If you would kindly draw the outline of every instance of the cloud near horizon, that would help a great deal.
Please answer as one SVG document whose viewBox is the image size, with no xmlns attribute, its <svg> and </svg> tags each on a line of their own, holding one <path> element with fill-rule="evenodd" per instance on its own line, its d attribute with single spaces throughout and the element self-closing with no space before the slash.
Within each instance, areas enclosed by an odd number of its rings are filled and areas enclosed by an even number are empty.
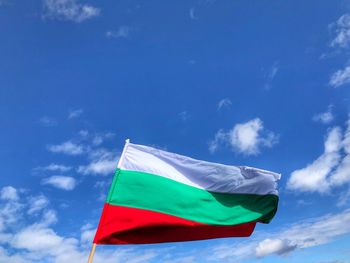
<svg viewBox="0 0 350 263">
<path fill-rule="evenodd" d="M 279 232 L 261 233 L 256 233 L 256 238 L 250 242 L 242 242 L 233 249 L 229 243 L 215 247 L 212 253 L 212 259 L 218 259 L 222 262 L 234 258 L 239 261 L 240 260 L 250 258 L 259 258 L 274 255 L 284 256 L 296 250 L 317 246 L 331 242 L 338 237 L 350 233 L 350 225 L 344 225 L 344 222 L 350 221 L 350 209 L 347 209 L 338 213 L 330 214 L 309 219 L 302 220 L 291 225 L 285 225 Z"/>
</svg>

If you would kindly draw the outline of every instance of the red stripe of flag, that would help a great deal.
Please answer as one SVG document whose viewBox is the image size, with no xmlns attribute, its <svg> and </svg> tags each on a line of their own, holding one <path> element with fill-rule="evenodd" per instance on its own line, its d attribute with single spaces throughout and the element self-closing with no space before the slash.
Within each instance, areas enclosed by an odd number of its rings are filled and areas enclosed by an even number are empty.
<svg viewBox="0 0 350 263">
<path fill-rule="evenodd" d="M 246 237 L 251 235 L 257 222 L 253 222 L 231 226 L 221 226 L 209 225 L 188 220 L 174 216 L 148 210 L 120 206 L 105 204 L 98 229 L 94 239 L 94 243 L 99 244 L 141 244 L 152 243 L 173 242 L 199 240 L 216 238 L 231 237 Z"/>
</svg>

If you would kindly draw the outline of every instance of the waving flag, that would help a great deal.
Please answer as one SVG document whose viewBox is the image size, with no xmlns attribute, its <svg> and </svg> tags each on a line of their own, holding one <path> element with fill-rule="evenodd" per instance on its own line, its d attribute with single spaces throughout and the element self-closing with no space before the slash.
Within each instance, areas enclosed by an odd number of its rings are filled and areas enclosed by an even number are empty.
<svg viewBox="0 0 350 263">
<path fill-rule="evenodd" d="M 125 146 L 105 204 L 94 240 L 94 244 L 138 244 L 183 241 L 228 237 L 241 237 L 251 235 L 257 222 L 269 223 L 276 213 L 278 202 L 277 182 L 280 178 L 279 174 L 259 169 L 243 166 L 231 166 L 198 160 L 146 146 L 133 144 L 127 141 Z"/>
</svg>

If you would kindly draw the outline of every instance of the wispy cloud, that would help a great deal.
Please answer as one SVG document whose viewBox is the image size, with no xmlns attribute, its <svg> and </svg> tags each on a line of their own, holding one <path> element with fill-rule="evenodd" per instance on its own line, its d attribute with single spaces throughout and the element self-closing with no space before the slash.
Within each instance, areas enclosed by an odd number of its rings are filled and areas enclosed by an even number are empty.
<svg viewBox="0 0 350 263">
<path fill-rule="evenodd" d="M 335 36 L 330 45 L 333 47 L 340 47 L 344 48 L 349 46 L 350 44 L 350 15 L 348 14 L 343 14 L 334 24 L 333 22 L 330 26 L 331 28 L 335 28 Z"/>
<path fill-rule="evenodd" d="M 343 69 L 337 71 L 332 74 L 329 83 L 329 85 L 335 88 L 336 88 L 343 85 L 348 84 L 350 83 L 350 66 L 348 66 Z"/>
<path fill-rule="evenodd" d="M 105 133 L 95 134 L 92 140 L 92 144 L 95 146 L 99 146 L 100 145 L 106 140 L 113 138 L 115 135 L 115 134 L 111 132 L 107 132 Z"/>
<path fill-rule="evenodd" d="M 236 124 L 230 131 L 226 132 L 219 130 L 215 136 L 214 140 L 209 143 L 209 148 L 210 152 L 214 152 L 218 149 L 220 145 L 229 145 L 233 151 L 247 155 L 255 155 L 259 154 L 262 147 L 267 147 L 269 148 L 278 143 L 279 137 L 278 135 L 272 132 L 265 129 L 262 122 L 259 118 L 255 118 L 245 123 Z"/>
<path fill-rule="evenodd" d="M 68 115 L 68 119 L 74 119 L 80 117 L 83 113 L 83 109 L 77 109 L 73 110 L 70 110 Z"/>
<path fill-rule="evenodd" d="M 117 30 L 110 30 L 105 33 L 107 34 L 105 34 L 107 38 L 128 38 L 132 30 L 133 29 L 129 26 L 123 25 L 124 26 L 120 26 Z"/>
<path fill-rule="evenodd" d="M 217 109 L 218 111 L 225 108 L 230 108 L 232 104 L 231 100 L 229 98 L 225 98 L 223 99 L 218 102 Z"/>
<path fill-rule="evenodd" d="M 67 141 L 60 144 L 54 145 L 48 145 L 47 148 L 50 152 L 57 153 L 61 153 L 69 155 L 79 155 L 84 153 L 85 151 L 83 145 L 78 144 L 74 143 L 71 141 Z"/>
<path fill-rule="evenodd" d="M 34 214 L 39 212 L 44 209 L 44 208 L 48 206 L 49 202 L 49 201 L 46 196 L 42 195 L 37 196 L 29 197 L 29 202 L 28 200 L 29 206 L 29 207 L 27 211 L 28 214 Z"/>
<path fill-rule="evenodd" d="M 44 171 L 55 172 L 66 172 L 72 169 L 72 168 L 73 167 L 60 164 L 52 163 L 46 166 L 40 166 L 33 169 L 34 172 Z"/>
<path fill-rule="evenodd" d="M 227 133 L 222 130 L 219 130 L 215 135 L 213 140 L 209 142 L 209 152 L 213 154 L 214 153 L 216 152 L 223 143 L 226 143 L 227 139 Z"/>
<path fill-rule="evenodd" d="M 98 150 L 91 151 L 89 154 L 90 163 L 86 165 L 82 165 L 78 167 L 77 171 L 82 174 L 85 175 L 91 174 L 92 175 L 106 175 L 113 174 L 115 171 L 119 157 L 116 154 L 105 149 L 96 149 Z"/>
<path fill-rule="evenodd" d="M 330 130 L 325 140 L 324 147 L 324 152 L 315 160 L 304 168 L 296 170 L 291 174 L 287 184 L 287 188 L 294 190 L 306 192 L 312 192 L 327 193 L 333 188 L 350 182 L 350 118 L 347 123 L 347 129 L 343 135 L 340 127 L 335 127 Z"/>
<path fill-rule="evenodd" d="M 343 210 L 345 211 L 336 214 L 332 214 L 299 222 L 287 228 L 279 233 L 277 233 L 275 237 L 268 242 L 266 242 L 267 238 L 259 243 L 260 246 L 264 241 L 265 244 L 279 240 L 283 242 L 281 246 L 277 249 L 270 251 L 265 251 L 264 255 L 275 254 L 283 254 L 297 248 L 305 248 L 319 245 L 327 243 L 332 241 L 336 237 L 350 232 L 350 226 L 346 227 L 342 227 L 346 221 L 350 219 L 350 210 Z"/>
<path fill-rule="evenodd" d="M 328 124 L 332 122 L 334 119 L 333 110 L 332 112 L 333 106 L 334 105 L 329 105 L 327 109 L 327 111 L 314 115 L 312 119 L 316 122 L 320 122 L 324 124 Z"/>
<path fill-rule="evenodd" d="M 115 136 L 115 134 L 111 132 L 108 132 L 91 134 L 87 131 L 80 131 L 79 134 L 81 138 L 78 138 L 78 143 L 76 143 L 71 140 L 66 141 L 60 144 L 54 145 L 48 145 L 47 148 L 50 152 L 56 153 L 60 153 L 70 155 L 81 155 L 86 156 L 89 163 L 85 165 L 81 165 L 77 168 L 77 172 L 84 175 L 91 174 L 96 174 L 104 175 L 113 174 L 116 168 L 117 161 L 119 157 L 117 153 L 113 152 L 101 147 L 101 144 Z M 72 169 L 72 167 L 53 163 L 47 166 L 39 167 L 33 169 L 34 172 L 43 171 L 49 171 L 66 172 Z"/>
<path fill-rule="evenodd" d="M 345 206 L 348 202 L 350 198 L 350 189 L 347 190 L 347 191 L 340 193 L 340 196 L 339 197 L 336 205 L 339 207 L 341 207 Z"/>
<path fill-rule="evenodd" d="M 335 36 L 330 45 L 332 48 L 339 47 L 339 52 L 343 49 L 347 50 L 350 46 L 350 14 L 344 14 L 334 23 L 330 24 L 329 27 L 335 31 Z M 350 66 L 348 65 L 341 69 L 337 70 L 330 76 L 329 85 L 335 88 L 345 85 L 350 83 Z"/>
<path fill-rule="evenodd" d="M 220 262 L 224 262 L 235 257 L 236 260 L 255 257 L 263 257 L 271 255 L 285 255 L 295 250 L 300 249 L 317 246 L 331 242 L 337 237 L 346 234 L 350 233 L 350 225 L 344 226 L 344 222 L 350 221 L 350 209 L 335 214 L 331 214 L 323 216 L 300 221 L 292 225 L 285 226 L 284 228 L 277 232 L 269 232 L 267 239 L 265 233 L 256 234 L 256 238 L 250 242 L 245 242 L 235 246 L 235 249 L 232 249 L 231 245 L 225 244 L 220 246 L 214 247 L 211 258 L 214 260 L 220 259 Z"/>
<path fill-rule="evenodd" d="M 44 10 L 45 10 L 44 17 L 45 18 L 70 21 L 79 23 L 94 17 L 98 16 L 101 12 L 99 8 L 86 4 L 82 4 L 75 0 L 43 0 Z"/>
<path fill-rule="evenodd" d="M 78 133 L 80 137 L 85 138 L 87 138 L 89 134 L 89 131 L 87 130 L 80 130 Z"/>
<path fill-rule="evenodd" d="M 67 176 L 62 176 L 58 175 L 56 176 L 51 176 L 42 180 L 42 184 L 45 185 L 50 185 L 52 186 L 60 189 L 69 191 L 74 189 L 76 185 L 76 181 L 73 177 Z"/>
<path fill-rule="evenodd" d="M 57 122 L 55 119 L 50 117 L 45 116 L 41 118 L 40 117 L 39 123 L 44 126 L 47 127 L 52 127 L 57 126 L 58 123 Z"/>
<path fill-rule="evenodd" d="M 272 83 L 276 76 L 279 70 L 280 66 L 278 61 L 275 61 L 270 68 L 269 67 L 265 75 L 265 77 L 266 83 L 265 81 L 265 86 L 264 86 L 266 90 L 268 90 L 272 88 Z"/>
</svg>

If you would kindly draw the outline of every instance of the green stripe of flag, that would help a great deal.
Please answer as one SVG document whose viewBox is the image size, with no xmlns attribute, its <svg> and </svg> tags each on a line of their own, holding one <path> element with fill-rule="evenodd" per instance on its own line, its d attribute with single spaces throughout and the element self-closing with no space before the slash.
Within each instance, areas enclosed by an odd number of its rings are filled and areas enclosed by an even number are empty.
<svg viewBox="0 0 350 263">
<path fill-rule="evenodd" d="M 201 223 L 215 225 L 235 225 L 254 221 L 269 222 L 277 211 L 278 196 L 272 195 L 238 194 L 215 193 L 187 185 L 162 177 L 152 174 L 134 171 L 122 170 L 118 170 L 113 181 L 107 200 L 109 204 L 145 209 L 168 214 Z"/>
</svg>

